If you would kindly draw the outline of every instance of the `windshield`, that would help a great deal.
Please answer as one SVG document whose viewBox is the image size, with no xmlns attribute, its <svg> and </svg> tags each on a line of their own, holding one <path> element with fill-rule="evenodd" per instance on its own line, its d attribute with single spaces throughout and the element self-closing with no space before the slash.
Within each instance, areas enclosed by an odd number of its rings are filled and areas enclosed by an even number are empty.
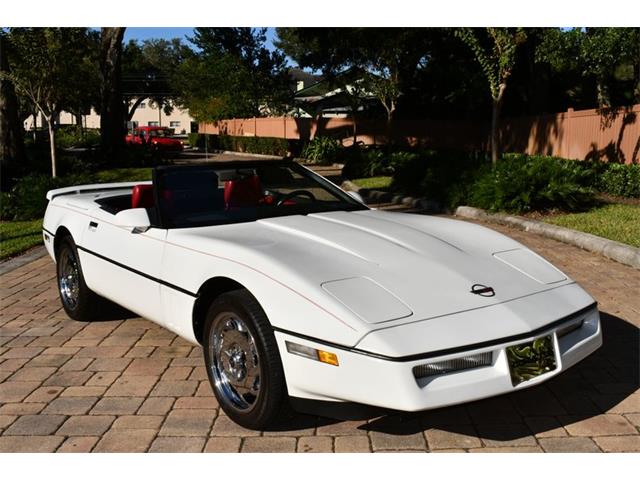
<svg viewBox="0 0 640 480">
<path fill-rule="evenodd" d="M 265 218 L 343 210 L 348 211 L 368 209 L 321 177 L 292 162 L 269 163 L 265 162 L 236 162 L 231 166 L 187 166 L 161 167 L 156 170 L 154 181 L 157 187 L 162 221 L 168 228 L 180 228 L 254 221 Z"/>
<path fill-rule="evenodd" d="M 155 129 L 153 130 L 149 130 L 149 136 L 152 137 L 170 137 L 172 133 L 168 130 L 159 129 Z"/>
</svg>

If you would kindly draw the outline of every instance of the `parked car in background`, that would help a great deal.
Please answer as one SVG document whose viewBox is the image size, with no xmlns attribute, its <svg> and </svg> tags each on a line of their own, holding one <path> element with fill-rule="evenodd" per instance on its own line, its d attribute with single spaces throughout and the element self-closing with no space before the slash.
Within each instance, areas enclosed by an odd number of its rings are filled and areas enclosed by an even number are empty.
<svg viewBox="0 0 640 480">
<path fill-rule="evenodd" d="M 173 130 L 168 128 L 155 126 L 141 126 L 133 129 L 125 138 L 127 145 L 135 145 L 146 146 L 155 151 L 164 152 L 181 152 L 183 149 L 183 143 L 180 139 L 173 138 Z"/>
</svg>

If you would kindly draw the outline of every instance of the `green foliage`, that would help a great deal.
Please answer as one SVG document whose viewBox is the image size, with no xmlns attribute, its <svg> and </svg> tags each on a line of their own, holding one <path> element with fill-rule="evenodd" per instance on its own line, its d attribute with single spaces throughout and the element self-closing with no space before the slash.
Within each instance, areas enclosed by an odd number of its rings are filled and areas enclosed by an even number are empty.
<svg viewBox="0 0 640 480">
<path fill-rule="evenodd" d="M 563 29 L 547 29 L 535 53 L 535 61 L 549 64 L 556 75 L 570 74 L 576 79 L 570 89 L 574 95 L 576 89 L 580 86 L 579 79 L 586 78 L 594 82 L 597 105 L 601 108 L 610 107 L 615 101 L 629 103 L 640 101 L 640 80 L 632 73 L 640 68 L 640 28 L 603 27 Z M 634 84 L 631 88 L 623 89 L 622 96 L 615 96 L 611 90 L 621 81 Z"/>
<path fill-rule="evenodd" d="M 617 196 L 640 198 L 640 165 L 609 164 L 601 162 L 583 162 L 543 156 L 528 156 L 524 154 L 504 154 L 495 169 L 491 169 L 489 160 L 484 152 L 472 152 L 437 150 L 386 152 L 382 150 L 355 148 L 341 149 L 338 156 L 344 163 L 343 176 L 351 179 L 381 175 L 393 175 L 391 189 L 408 195 L 428 197 L 452 208 L 465 203 L 493 211 L 500 210 L 518 212 L 539 211 L 558 209 L 571 211 L 582 209 L 594 204 L 594 195 L 597 191 Z"/>
<path fill-rule="evenodd" d="M 517 46 L 526 39 L 526 34 L 523 28 L 486 28 L 486 34 L 490 41 L 488 46 L 483 45 L 478 29 L 461 28 L 456 31 L 456 35 L 472 50 L 487 79 L 492 98 L 497 101 L 501 93 L 501 85 L 505 84 L 512 71 L 515 64 Z"/>
<path fill-rule="evenodd" d="M 82 127 L 74 125 L 69 125 L 60 128 L 57 130 L 55 140 L 56 147 L 60 148 L 81 147 L 90 147 L 99 146 L 100 142 L 100 134 L 98 129 L 83 129 Z"/>
<path fill-rule="evenodd" d="M 288 141 L 286 139 L 271 137 L 247 137 L 223 135 L 209 135 L 209 144 L 208 148 L 211 150 L 224 150 L 247 153 L 282 156 L 286 156 L 289 149 Z"/>
<path fill-rule="evenodd" d="M 22 178 L 16 183 L 9 193 L 3 197 L 2 214 L 2 220 L 29 220 L 41 218 L 44 214 L 47 204 L 46 194 L 49 190 L 77 184 L 90 183 L 85 176 L 80 175 L 76 175 L 64 177 L 52 177 L 40 174 L 33 174 Z"/>
<path fill-rule="evenodd" d="M 388 153 L 382 150 L 371 148 L 364 148 L 356 146 L 341 149 L 337 158 L 339 163 L 344 163 L 342 174 L 347 178 L 352 178 L 369 177 L 381 175 L 387 175 L 393 173 L 394 169 L 390 162 L 390 157 Z"/>
<path fill-rule="evenodd" d="M 636 164 L 628 165 L 612 163 L 614 164 L 603 164 L 607 167 L 596 177 L 595 187 L 601 192 L 617 196 L 631 198 L 640 198 L 640 165 Z"/>
<path fill-rule="evenodd" d="M 594 182 L 594 173 L 575 161 L 539 156 L 530 156 L 519 154 L 506 154 L 497 164 L 494 169 L 487 171 L 474 183 L 469 200 L 471 205 L 493 211 L 501 210 L 514 212 L 543 211 L 551 209 L 559 209 L 573 211 L 582 209 L 594 203 L 594 190 L 591 186 Z"/>
<path fill-rule="evenodd" d="M 426 150 L 419 152 L 398 152 L 392 155 L 391 163 L 395 173 L 392 188 L 401 192 L 417 196 L 424 196 L 448 206 L 453 207 L 465 202 L 476 179 L 480 174 L 489 168 L 487 156 L 482 152 L 469 152 L 449 150 Z"/>
<path fill-rule="evenodd" d="M 192 132 L 188 134 L 188 144 L 193 148 L 199 148 L 204 146 L 204 135 L 201 135 L 196 132 Z"/>
<path fill-rule="evenodd" d="M 178 91 L 181 104 L 188 108 L 192 116 L 200 121 L 213 121 L 228 118 L 238 118 L 260 116 L 267 108 L 270 114 L 282 113 L 290 95 L 288 74 L 284 55 L 278 51 L 271 52 L 266 46 L 266 29 L 257 29 L 245 27 L 227 28 L 195 28 L 194 36 L 191 40 L 198 49 L 196 53 L 183 61 L 174 77 L 174 84 Z"/>
<path fill-rule="evenodd" d="M 302 158 L 310 160 L 312 163 L 326 165 L 336 162 L 340 151 L 342 147 L 338 141 L 330 137 L 314 137 L 305 147 L 302 153 Z"/>
<path fill-rule="evenodd" d="M 0 220 L 29 220 L 41 218 L 44 214 L 47 205 L 46 194 L 49 190 L 68 186 L 97 183 L 123 182 L 134 181 L 142 181 L 151 179 L 151 168 L 123 168 L 121 169 L 114 169 L 92 173 L 79 173 L 56 177 L 40 174 L 32 174 L 19 179 L 9 193 L 2 193 L 0 200 Z"/>
<path fill-rule="evenodd" d="M 413 28 L 373 28 L 369 27 L 329 28 L 284 27 L 277 29 L 278 37 L 277 45 L 302 68 L 308 67 L 323 72 L 329 82 L 342 89 L 352 107 L 356 104 L 362 103 L 362 97 L 376 97 L 386 111 L 388 120 L 392 118 L 402 91 L 402 87 L 412 80 L 418 70 L 422 69 L 433 50 L 434 39 L 442 36 L 442 32 L 435 29 Z M 353 81 L 346 83 L 340 78 L 349 70 L 367 73 L 361 76 L 362 83 L 359 87 Z"/>
<path fill-rule="evenodd" d="M 42 113 L 51 131 L 53 117 L 62 110 L 79 113 L 88 107 L 96 99 L 99 82 L 99 77 L 96 59 L 97 45 L 97 34 L 86 28 L 10 28 L 9 37 L 12 47 L 10 51 L 11 74 L 9 77 L 19 94 L 30 101 L 32 110 L 36 110 Z M 52 174 L 56 176 L 56 166 L 55 149 L 51 149 Z"/>
</svg>

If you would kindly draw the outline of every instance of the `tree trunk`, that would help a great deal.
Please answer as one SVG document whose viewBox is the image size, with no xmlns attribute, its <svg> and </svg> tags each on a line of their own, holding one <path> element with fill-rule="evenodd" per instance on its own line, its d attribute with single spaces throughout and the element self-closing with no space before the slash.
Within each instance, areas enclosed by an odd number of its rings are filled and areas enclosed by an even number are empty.
<svg viewBox="0 0 640 480">
<path fill-rule="evenodd" d="M 19 164 L 24 161 L 25 155 L 23 136 L 23 128 L 19 119 L 18 112 L 18 104 L 13 83 L 0 77 L 0 165 L 3 170 L 11 165 Z M 0 71 L 10 73 L 7 56 L 6 40 L 3 34 L 0 34 Z"/>
<path fill-rule="evenodd" d="M 51 164 L 52 170 L 52 177 L 57 177 L 56 159 L 55 140 L 55 136 L 53 128 L 53 116 L 46 117 L 48 129 L 50 145 Z"/>
<path fill-rule="evenodd" d="M 393 144 L 395 140 L 394 136 L 393 125 L 395 111 L 396 109 L 395 102 L 392 102 L 388 108 L 386 104 L 384 104 L 387 114 L 386 130 L 387 138 L 387 144 L 389 145 Z"/>
<path fill-rule="evenodd" d="M 110 160 L 117 160 L 124 144 L 125 129 L 124 125 L 125 115 L 121 91 L 121 66 L 122 44 L 125 28 L 120 26 L 115 28 L 101 28 L 101 65 L 102 82 L 101 115 L 100 125 L 101 129 L 101 147 L 104 158 Z"/>
<path fill-rule="evenodd" d="M 34 143 L 34 145 L 37 141 L 37 118 L 39 114 L 37 108 L 34 108 L 33 115 L 33 122 L 32 135 Z"/>
<path fill-rule="evenodd" d="M 495 167 L 497 163 L 500 154 L 499 129 L 500 112 L 502 104 L 504 93 L 506 89 L 506 83 L 501 83 L 499 87 L 498 97 L 493 99 L 491 131 L 491 158 L 493 167 Z"/>
<path fill-rule="evenodd" d="M 139 96 L 129 110 L 127 116 L 127 121 L 131 121 L 133 116 L 140 105 L 147 97 L 141 96 L 140 98 Z"/>
</svg>

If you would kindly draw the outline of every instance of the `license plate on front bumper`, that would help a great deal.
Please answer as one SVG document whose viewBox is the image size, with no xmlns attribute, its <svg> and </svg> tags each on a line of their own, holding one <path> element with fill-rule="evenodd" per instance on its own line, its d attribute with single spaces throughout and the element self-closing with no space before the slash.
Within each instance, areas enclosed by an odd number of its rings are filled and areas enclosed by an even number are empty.
<svg viewBox="0 0 640 480">
<path fill-rule="evenodd" d="M 550 335 L 535 339 L 532 341 L 508 347 L 506 350 L 510 373 L 513 386 L 514 386 L 554 370 L 557 368 L 553 337 Z"/>
</svg>

